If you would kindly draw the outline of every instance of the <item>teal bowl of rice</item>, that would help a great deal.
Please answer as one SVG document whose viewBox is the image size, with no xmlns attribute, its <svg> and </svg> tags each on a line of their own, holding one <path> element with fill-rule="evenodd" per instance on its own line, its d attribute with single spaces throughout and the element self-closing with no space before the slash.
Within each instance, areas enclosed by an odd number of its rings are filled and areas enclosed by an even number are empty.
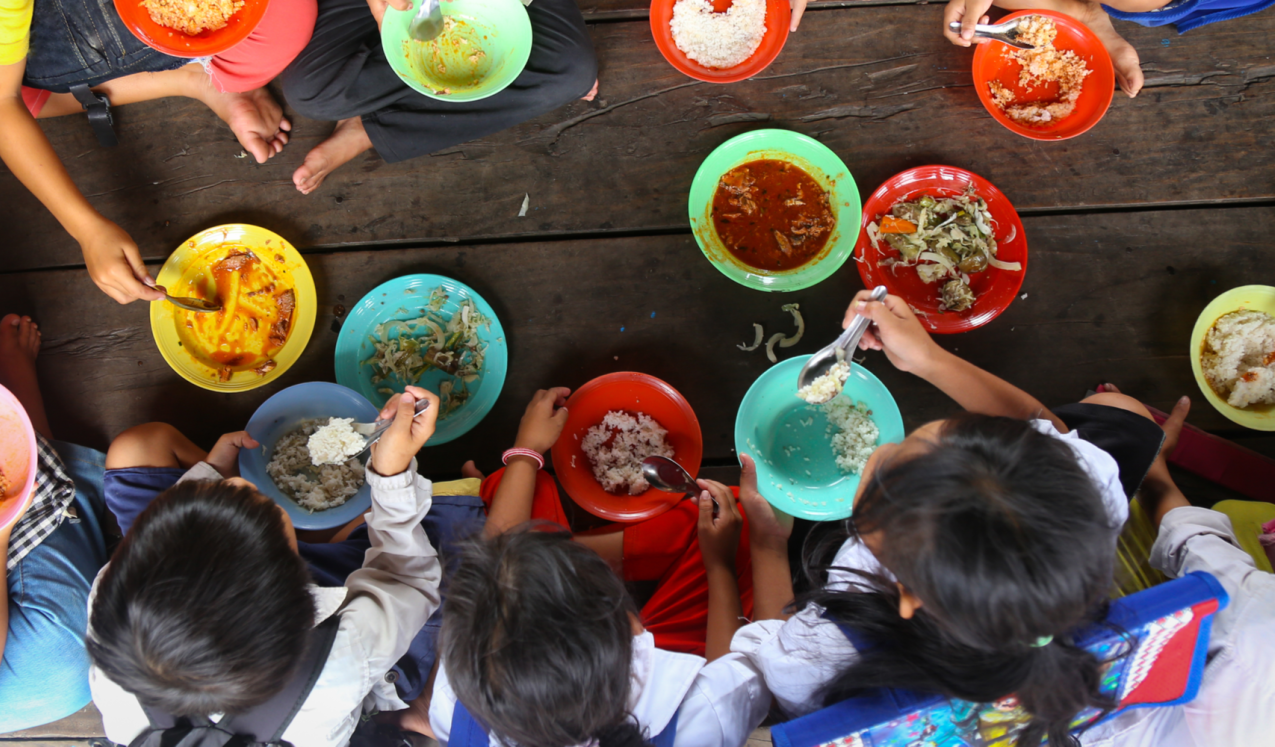
<svg viewBox="0 0 1275 747">
<path fill-rule="evenodd" d="M 759 490 L 771 505 L 793 516 L 814 521 L 838 520 L 850 516 L 863 464 L 879 444 L 902 442 L 906 434 L 897 404 L 883 383 L 863 367 L 855 364 L 841 394 L 825 405 L 812 405 L 797 397 L 797 378 L 809 355 L 786 359 L 768 369 L 752 384 L 739 407 L 735 425 L 735 452 L 751 456 L 757 466 Z"/>
</svg>

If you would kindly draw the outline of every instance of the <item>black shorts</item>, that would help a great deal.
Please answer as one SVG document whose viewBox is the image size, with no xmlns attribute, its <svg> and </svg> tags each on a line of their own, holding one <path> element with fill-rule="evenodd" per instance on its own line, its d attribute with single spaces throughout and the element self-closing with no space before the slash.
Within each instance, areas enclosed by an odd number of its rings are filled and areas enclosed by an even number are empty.
<svg viewBox="0 0 1275 747">
<path fill-rule="evenodd" d="M 1162 429 L 1153 420 L 1121 408 L 1089 403 L 1074 403 L 1051 409 L 1053 413 L 1082 438 L 1107 452 L 1117 462 L 1122 486 L 1127 496 L 1132 497 L 1139 487 L 1158 454 L 1165 437 Z"/>
</svg>

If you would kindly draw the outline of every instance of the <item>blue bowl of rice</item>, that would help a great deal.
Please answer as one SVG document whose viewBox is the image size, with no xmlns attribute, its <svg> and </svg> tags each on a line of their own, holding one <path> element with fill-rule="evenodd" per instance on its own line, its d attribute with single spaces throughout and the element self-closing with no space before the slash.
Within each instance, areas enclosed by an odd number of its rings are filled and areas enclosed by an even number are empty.
<svg viewBox="0 0 1275 747">
<path fill-rule="evenodd" d="M 752 384 L 740 405 L 735 424 L 735 447 L 737 454 L 748 454 L 757 464 L 759 490 L 771 505 L 795 517 L 816 521 L 840 520 L 850 516 L 862 465 L 880 444 L 901 442 L 906 435 L 897 402 L 878 378 L 861 366 L 854 365 L 841 394 L 828 403 L 814 406 L 797 397 L 797 378 L 809 355 L 789 358 L 769 368 Z"/>
<path fill-rule="evenodd" d="M 362 395 L 341 385 L 325 382 L 308 382 L 284 389 L 263 402 L 246 425 L 247 432 L 262 445 L 258 448 L 241 450 L 239 457 L 240 474 L 286 510 L 297 529 L 314 530 L 343 526 L 366 512 L 370 507 L 370 489 L 363 477 L 365 456 L 353 465 L 326 465 L 319 469 L 311 466 L 305 444 L 307 433 L 293 434 L 308 423 L 312 426 L 326 424 L 330 418 L 351 418 L 356 422 L 373 422 L 379 411 Z M 340 501 L 349 491 L 354 494 Z"/>
</svg>

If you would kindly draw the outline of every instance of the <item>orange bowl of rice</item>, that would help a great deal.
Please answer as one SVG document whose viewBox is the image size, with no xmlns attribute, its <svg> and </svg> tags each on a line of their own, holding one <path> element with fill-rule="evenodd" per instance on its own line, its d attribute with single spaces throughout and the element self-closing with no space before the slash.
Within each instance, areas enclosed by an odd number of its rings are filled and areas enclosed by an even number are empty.
<svg viewBox="0 0 1275 747">
<path fill-rule="evenodd" d="M 710 83 L 733 83 L 753 77 L 770 65 L 782 49 L 788 36 L 791 11 L 788 0 L 652 0 L 649 16 L 653 37 L 661 53 L 672 66 L 690 77 Z"/>
<path fill-rule="evenodd" d="M 269 0 L 114 0 L 115 7 L 127 27 L 140 41 L 161 52 L 175 57 L 194 58 L 215 55 L 232 47 L 245 40 L 263 19 Z"/>
<path fill-rule="evenodd" d="M 1033 50 L 1019 50 L 998 42 L 979 43 L 973 59 L 973 78 L 978 98 L 997 122 L 1017 134 L 1036 140 L 1060 140 L 1075 137 L 1088 131 L 1102 119 L 1111 104 L 1115 88 L 1114 67 L 1100 40 L 1087 26 L 1063 14 L 1038 9 L 1006 15 L 1000 23 L 1020 18 L 1019 39 L 1038 46 Z"/>
</svg>

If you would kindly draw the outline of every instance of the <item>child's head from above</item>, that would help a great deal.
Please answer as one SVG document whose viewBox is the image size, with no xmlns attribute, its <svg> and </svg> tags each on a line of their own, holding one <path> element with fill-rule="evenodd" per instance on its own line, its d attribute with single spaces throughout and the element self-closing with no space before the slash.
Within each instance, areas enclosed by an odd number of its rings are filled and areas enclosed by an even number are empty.
<svg viewBox="0 0 1275 747">
<path fill-rule="evenodd" d="M 626 747 L 644 744 L 635 724 L 629 719 L 630 675 L 636 610 L 617 574 L 593 551 L 573 541 L 567 532 L 541 530 L 533 525 L 487 539 L 468 542 L 448 583 L 439 648 L 453 691 L 470 713 L 504 740 L 529 747 L 567 747 L 596 739 L 601 747 Z"/>
<path fill-rule="evenodd" d="M 1112 539 L 1115 532 L 1095 483 L 1066 444 L 1017 419 L 967 414 L 918 427 L 903 443 L 880 447 L 865 467 L 853 515 L 847 526 L 900 581 L 901 615 L 924 608 L 966 646 L 994 648 L 1011 641 L 1029 643 L 1083 617 L 1109 590 L 1114 558 Z"/>
<path fill-rule="evenodd" d="M 101 577 L 91 608 L 91 635 L 87 645 L 94 664 L 116 683 L 148 705 L 179 716 L 240 712 L 275 694 L 286 684 L 303 654 L 316 615 L 307 567 L 295 550 L 295 534 L 281 509 L 244 480 L 180 482 L 160 495 L 140 514 Z"/>
<path fill-rule="evenodd" d="M 1057 744 L 1066 744 L 1069 720 L 1086 705 L 1107 705 L 1098 694 L 1098 661 L 1069 642 L 1067 632 L 1098 615 L 1111 583 L 1115 532 L 1096 485 L 1068 445 L 1021 420 L 968 414 L 920 427 L 904 443 L 877 450 L 865 469 L 853 517 L 808 556 L 806 573 L 820 585 L 833 551 L 848 536 L 857 536 L 897 581 L 864 573 L 859 590 L 820 589 L 807 598 L 824 606 L 829 617 L 858 631 L 875 643 L 824 692 L 825 702 L 835 702 L 870 687 L 895 686 L 945 694 L 977 702 L 989 702 L 1014 693 L 1035 718 L 1022 744 L 1036 743 L 1047 734 Z"/>
</svg>

